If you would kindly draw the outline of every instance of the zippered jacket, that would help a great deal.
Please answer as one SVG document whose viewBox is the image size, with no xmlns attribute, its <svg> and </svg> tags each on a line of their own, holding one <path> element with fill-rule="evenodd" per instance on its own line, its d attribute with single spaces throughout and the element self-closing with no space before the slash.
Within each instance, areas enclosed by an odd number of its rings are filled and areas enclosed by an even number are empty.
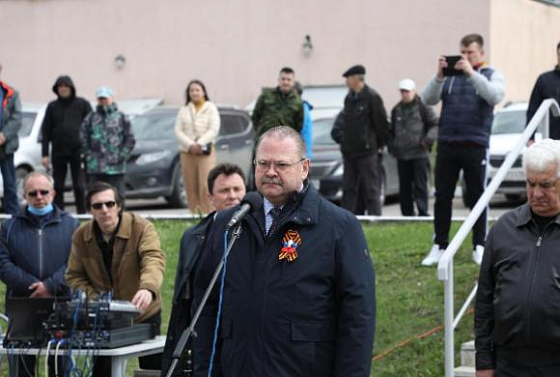
<svg viewBox="0 0 560 377">
<path fill-rule="evenodd" d="M 476 369 L 494 369 L 497 350 L 522 357 L 526 353 L 529 362 L 533 362 L 534 355 L 541 351 L 558 354 L 560 350 L 560 217 L 548 224 L 541 233 L 532 216 L 529 204 L 526 203 L 500 217 L 489 233 L 480 270 L 475 311 Z"/>
<path fill-rule="evenodd" d="M 3 155 L 8 154 L 12 154 L 19 148 L 19 142 L 18 133 L 21 127 L 22 121 L 21 103 L 20 100 L 19 93 L 5 83 L 0 80 L 0 90 L 2 90 L 4 94 L 2 103 L 0 104 L 3 114 L 2 118 L 3 120 L 1 125 L 0 123 L 0 130 L 4 135 L 6 139 L 6 143 L 1 147 Z"/>
<path fill-rule="evenodd" d="M 25 209 L 3 223 L 0 232 L 0 278 L 7 286 L 6 296 L 27 297 L 33 292 L 28 289 L 31 284 L 41 281 L 45 284 L 50 293 L 59 296 L 66 296 L 69 292 L 64 276 L 68 257 L 70 253 L 73 234 L 80 222 L 69 214 L 56 207 L 50 218 L 41 223 Z"/>
</svg>

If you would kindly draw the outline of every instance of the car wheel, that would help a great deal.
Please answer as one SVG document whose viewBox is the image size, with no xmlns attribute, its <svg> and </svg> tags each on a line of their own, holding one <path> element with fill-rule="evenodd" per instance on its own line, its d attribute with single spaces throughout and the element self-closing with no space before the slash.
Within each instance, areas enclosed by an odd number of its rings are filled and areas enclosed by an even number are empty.
<svg viewBox="0 0 560 377">
<path fill-rule="evenodd" d="M 187 208 L 187 197 L 185 187 L 181 170 L 179 161 L 175 165 L 172 184 L 173 184 L 173 189 L 171 195 L 165 198 L 171 207 L 178 208 Z"/>
<path fill-rule="evenodd" d="M 16 188 L 18 200 L 18 206 L 21 207 L 25 206 L 27 202 L 24 198 L 24 192 L 23 181 L 25 177 L 31 170 L 24 167 L 20 167 L 15 170 L 16 181 Z"/>
</svg>

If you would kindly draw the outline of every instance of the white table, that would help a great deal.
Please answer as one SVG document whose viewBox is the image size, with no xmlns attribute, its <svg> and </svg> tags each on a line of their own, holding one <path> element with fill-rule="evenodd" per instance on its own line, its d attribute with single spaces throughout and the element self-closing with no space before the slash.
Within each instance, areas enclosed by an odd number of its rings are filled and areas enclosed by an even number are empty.
<svg viewBox="0 0 560 377">
<path fill-rule="evenodd" d="M 108 349 L 95 349 L 95 356 L 102 356 L 111 357 L 112 371 L 111 377 L 121 377 L 125 376 L 127 359 L 133 357 L 140 357 L 159 353 L 163 352 L 166 336 L 158 336 L 153 339 L 144 341 L 140 343 L 123 347 Z M 0 349 L 0 355 L 32 355 L 34 356 L 46 354 L 46 348 L 7 349 L 2 346 Z M 92 356 L 92 349 L 81 348 L 83 349 L 72 349 L 72 356 Z M 61 347 L 59 351 L 59 355 L 66 355 L 67 351 Z M 55 356 L 55 349 L 51 348 L 49 352 L 50 356 Z"/>
</svg>

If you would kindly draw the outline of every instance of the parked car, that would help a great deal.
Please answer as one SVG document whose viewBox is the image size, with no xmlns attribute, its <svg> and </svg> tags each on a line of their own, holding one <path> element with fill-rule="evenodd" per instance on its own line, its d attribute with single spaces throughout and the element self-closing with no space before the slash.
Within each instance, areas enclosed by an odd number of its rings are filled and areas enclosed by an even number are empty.
<svg viewBox="0 0 560 377">
<path fill-rule="evenodd" d="M 181 172 L 179 146 L 174 131 L 174 126 L 179 107 L 159 107 L 133 119 L 133 128 L 136 140 L 136 144 L 127 165 L 125 180 L 127 198 L 151 198 L 164 197 L 172 207 L 187 207 L 187 199 Z M 219 106 L 221 121 L 220 133 L 216 141 L 217 163 L 230 162 L 239 164 L 248 178 L 252 163 L 251 158 L 252 154 L 254 133 L 248 112 L 236 108 Z"/>
<path fill-rule="evenodd" d="M 24 205 L 22 181 L 26 174 L 32 171 L 45 171 L 41 161 L 41 128 L 46 109 L 46 104 L 39 104 L 24 102 L 22 104 L 22 125 L 19 132 L 19 147 L 14 156 L 14 163 L 16 170 L 16 183 L 20 205 Z M 132 118 L 152 108 L 161 104 L 162 100 L 157 98 L 145 98 L 143 99 L 124 99 L 117 102 L 120 109 Z M 66 190 L 71 190 L 72 186 L 70 175 L 68 171 L 66 182 Z M 0 198 L 3 198 L 3 181 L 0 173 Z"/>
<path fill-rule="evenodd" d="M 489 177 L 490 181 L 495 175 L 509 153 L 525 129 L 526 120 L 527 103 L 514 103 L 495 112 L 490 139 Z M 513 201 L 518 201 L 526 198 L 526 184 L 524 171 L 522 165 L 522 154 L 516 160 L 513 166 L 496 192 L 500 194 L 504 194 L 507 199 Z M 535 140 L 540 140 L 542 135 L 538 132 L 535 136 Z"/>
<path fill-rule="evenodd" d="M 311 162 L 309 177 L 311 182 L 325 198 L 336 203 L 340 203 L 342 196 L 342 182 L 343 170 L 342 156 L 338 144 L 335 143 L 330 134 L 335 118 L 329 117 L 314 120 L 313 127 L 313 158 Z M 396 159 L 385 150 L 382 156 L 382 170 L 381 199 L 383 204 L 387 197 L 397 195 L 399 190 L 398 183 L 398 175 Z"/>
</svg>

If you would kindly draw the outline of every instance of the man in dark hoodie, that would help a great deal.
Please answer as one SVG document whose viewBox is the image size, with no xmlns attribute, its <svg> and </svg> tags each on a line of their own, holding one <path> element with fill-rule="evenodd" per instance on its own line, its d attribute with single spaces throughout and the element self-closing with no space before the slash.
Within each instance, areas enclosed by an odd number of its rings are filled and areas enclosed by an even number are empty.
<svg viewBox="0 0 560 377">
<path fill-rule="evenodd" d="M 60 76 L 56 81 L 52 89 L 58 98 L 50 103 L 47 108 L 42 127 L 42 163 L 47 170 L 52 166 L 56 196 L 54 202 L 60 209 L 64 209 L 64 188 L 68 165 L 70 166 L 77 212 L 81 214 L 86 213 L 85 202 L 85 175 L 80 156 L 80 143 L 79 132 L 82 121 L 93 109 L 87 100 L 76 96 L 76 90 L 72 79 L 68 76 Z M 49 159 L 49 144 L 52 144 L 51 157 Z"/>
<path fill-rule="evenodd" d="M 543 101 L 549 98 L 555 99 L 560 104 L 560 42 L 559 42 L 556 49 L 557 57 L 557 64 L 553 70 L 544 73 L 539 76 L 535 84 L 531 94 L 529 105 L 527 112 L 527 124 L 528 124 Z M 549 138 L 560 140 L 560 117 L 554 117 L 550 116 Z"/>
</svg>

